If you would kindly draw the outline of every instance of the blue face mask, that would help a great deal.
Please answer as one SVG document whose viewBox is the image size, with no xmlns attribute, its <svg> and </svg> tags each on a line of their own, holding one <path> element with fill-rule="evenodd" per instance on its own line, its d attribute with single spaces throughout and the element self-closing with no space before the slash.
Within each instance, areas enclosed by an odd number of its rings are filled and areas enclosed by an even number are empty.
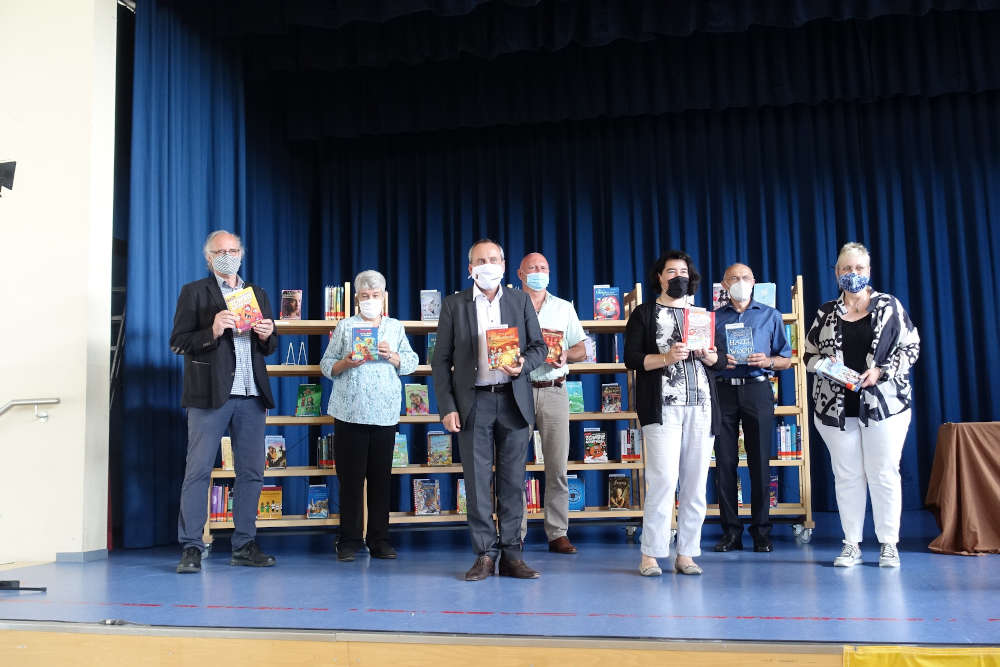
<svg viewBox="0 0 1000 667">
<path fill-rule="evenodd" d="M 869 277 L 861 275 L 852 272 L 841 275 L 838 280 L 839 287 L 843 290 L 854 294 L 859 292 L 864 289 L 869 285 L 870 281 Z"/>
<path fill-rule="evenodd" d="M 540 272 L 535 272 L 526 274 L 524 284 L 531 289 L 538 291 L 545 290 L 549 283 L 549 274 Z"/>
</svg>

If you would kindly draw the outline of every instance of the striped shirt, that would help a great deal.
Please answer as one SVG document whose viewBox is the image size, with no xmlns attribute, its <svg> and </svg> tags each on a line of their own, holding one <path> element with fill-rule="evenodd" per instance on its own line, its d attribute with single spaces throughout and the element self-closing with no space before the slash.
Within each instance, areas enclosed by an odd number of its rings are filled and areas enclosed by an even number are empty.
<svg viewBox="0 0 1000 667">
<path fill-rule="evenodd" d="M 259 395 L 254 379 L 251 352 L 251 341 L 252 329 L 238 334 L 234 328 L 233 336 L 235 351 L 235 364 L 234 381 L 229 395 L 248 396 L 255 396 Z M 230 287 L 226 281 L 217 274 L 213 274 L 217 281 L 224 297 L 245 287 L 244 281 L 237 275 L 237 287 Z"/>
</svg>

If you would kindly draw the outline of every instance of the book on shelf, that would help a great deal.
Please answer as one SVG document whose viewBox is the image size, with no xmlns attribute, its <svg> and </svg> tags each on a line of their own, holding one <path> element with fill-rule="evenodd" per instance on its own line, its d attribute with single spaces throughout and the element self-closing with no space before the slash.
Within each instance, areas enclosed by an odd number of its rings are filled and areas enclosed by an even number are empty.
<svg viewBox="0 0 1000 667">
<path fill-rule="evenodd" d="M 745 438 L 743 429 L 742 422 L 741 422 L 738 428 L 738 460 L 747 460 L 747 454 L 745 444 Z"/>
<path fill-rule="evenodd" d="M 459 514 L 467 514 L 467 498 L 464 478 L 459 478 L 456 482 L 456 512 Z"/>
<path fill-rule="evenodd" d="M 300 417 L 318 417 L 321 413 L 321 386 L 318 384 L 308 383 L 298 384 L 295 416 Z"/>
<path fill-rule="evenodd" d="M 738 477 L 737 482 L 737 501 L 738 507 L 743 508 L 744 504 L 743 490 L 742 479 Z"/>
<path fill-rule="evenodd" d="M 329 490 L 326 484 L 313 484 L 308 487 L 306 519 L 324 519 L 329 518 Z"/>
<path fill-rule="evenodd" d="M 344 287 L 340 286 L 326 286 L 324 289 L 324 300 L 325 304 L 324 313 L 324 318 L 327 320 L 343 319 L 343 307 L 342 309 Z"/>
<path fill-rule="evenodd" d="M 779 399 L 779 380 L 776 375 L 772 375 L 769 379 L 770 384 L 772 391 L 772 398 L 774 403 L 778 403 Z"/>
<path fill-rule="evenodd" d="M 642 449 L 641 444 L 641 430 L 637 428 L 627 428 L 619 431 L 621 462 L 629 462 L 640 461 Z"/>
<path fill-rule="evenodd" d="M 318 436 L 316 446 L 316 457 L 317 467 L 326 469 L 335 468 L 333 440 L 335 439 L 333 434 Z"/>
<path fill-rule="evenodd" d="M 221 520 L 220 515 L 221 513 L 222 501 L 221 497 L 222 485 L 213 485 L 210 492 L 209 521 L 214 522 Z"/>
<path fill-rule="evenodd" d="M 433 332 L 428 334 L 427 339 L 427 353 L 426 362 L 428 365 L 432 364 L 434 352 L 436 347 L 437 333 Z"/>
<path fill-rule="evenodd" d="M 593 285 L 594 309 L 594 320 L 615 320 L 620 319 L 621 311 L 621 304 L 620 289 L 616 286 L 604 285 Z"/>
<path fill-rule="evenodd" d="M 621 412 L 622 404 L 621 385 L 618 383 L 605 383 L 601 385 L 602 391 L 602 413 L 614 413 Z"/>
<path fill-rule="evenodd" d="M 420 317 L 421 321 L 437 321 L 440 316 L 442 300 L 440 291 L 436 290 L 420 290 Z"/>
<path fill-rule="evenodd" d="M 450 433 L 438 430 L 427 431 L 427 463 L 431 466 L 446 466 L 451 465 L 453 461 L 452 452 L 452 437 Z"/>
<path fill-rule="evenodd" d="M 753 331 L 751 327 L 741 322 L 733 322 L 725 325 L 725 332 L 727 351 L 729 355 L 733 356 L 739 366 L 748 364 L 748 357 L 754 353 L 754 348 Z"/>
<path fill-rule="evenodd" d="M 425 415 L 429 414 L 429 403 L 428 386 L 424 384 L 414 383 L 415 384 L 407 383 L 404 387 L 405 403 L 407 415 Z"/>
<path fill-rule="evenodd" d="M 606 434 L 598 427 L 588 427 L 584 429 L 584 463 L 608 463 Z"/>
<path fill-rule="evenodd" d="M 487 356 L 490 370 L 498 370 L 503 366 L 513 366 L 517 364 L 517 360 L 520 355 L 520 349 L 519 332 L 517 327 L 508 327 L 504 325 L 486 329 L 485 333 L 487 348 Z"/>
<path fill-rule="evenodd" d="M 582 381 L 566 381 L 565 384 L 567 392 L 569 405 L 569 413 L 576 414 L 584 412 L 584 402 Z"/>
<path fill-rule="evenodd" d="M 439 481 L 422 478 L 413 480 L 413 506 L 415 515 L 436 515 L 440 514 L 440 488 Z"/>
<path fill-rule="evenodd" d="M 363 326 L 361 327 L 352 327 L 352 359 L 356 361 L 373 361 L 378 360 L 378 326 Z"/>
<path fill-rule="evenodd" d="M 683 341 L 687 346 L 689 350 L 706 350 L 714 347 L 715 312 L 699 308 L 689 307 L 684 309 L 683 334 Z"/>
<path fill-rule="evenodd" d="M 280 315 L 278 319 L 285 320 L 301 320 L 302 289 L 283 289 L 281 293 Z"/>
<path fill-rule="evenodd" d="M 585 351 L 585 363 L 597 363 L 596 348 L 596 341 L 591 337 L 587 335 L 584 339 Z"/>
<path fill-rule="evenodd" d="M 843 364 L 828 357 L 822 357 L 817 363 L 814 370 L 819 374 L 851 391 L 860 391 L 861 375 Z"/>
<path fill-rule="evenodd" d="M 246 332 L 263 319 L 263 315 L 261 311 L 252 287 L 247 287 L 224 295 L 228 310 L 236 316 L 235 331 L 241 333 Z"/>
<path fill-rule="evenodd" d="M 730 304 L 731 300 L 727 290 L 723 286 L 721 283 L 715 282 L 717 283 L 713 283 L 713 295 L 712 299 L 713 305 L 713 310 L 718 310 Z"/>
<path fill-rule="evenodd" d="M 524 488 L 525 508 L 526 513 L 540 512 L 542 508 L 540 493 L 540 485 L 538 479 L 529 475 L 525 480 Z"/>
<path fill-rule="evenodd" d="M 396 432 L 394 440 L 394 444 L 392 460 L 392 467 L 405 467 L 409 465 L 408 448 L 407 436 L 405 434 Z"/>
<path fill-rule="evenodd" d="M 231 436 L 223 436 L 220 443 L 221 453 L 221 466 L 223 470 L 234 470 L 234 462 Z"/>
<path fill-rule="evenodd" d="M 773 509 L 778 507 L 779 478 L 777 473 L 771 472 L 769 479 L 769 508 Z"/>
<path fill-rule="evenodd" d="M 564 332 L 560 330 L 544 328 L 541 331 L 548 350 L 545 360 L 546 363 L 559 363 L 563 353 L 563 346 Z"/>
<path fill-rule="evenodd" d="M 798 355 L 798 331 L 795 323 L 785 324 L 785 335 L 791 349 L 791 353 L 793 357 Z"/>
<path fill-rule="evenodd" d="M 611 473 L 608 477 L 608 495 L 609 499 L 608 506 L 610 510 L 621 510 L 630 509 L 631 505 L 631 476 L 626 474 L 618 473 Z"/>
<path fill-rule="evenodd" d="M 264 485 L 261 490 L 258 506 L 258 519 L 277 519 L 282 517 L 282 487 L 279 485 Z"/>
<path fill-rule="evenodd" d="M 534 463 L 539 464 L 544 464 L 544 455 L 541 436 L 538 430 L 533 431 L 532 439 L 534 459 Z"/>
<path fill-rule="evenodd" d="M 287 467 L 286 448 L 285 438 L 281 435 L 265 435 L 264 441 L 265 453 L 265 469 L 283 469 Z"/>
<path fill-rule="evenodd" d="M 580 478 L 575 474 L 567 474 L 568 492 L 568 497 L 569 511 L 583 511 L 585 508 L 585 485 L 584 480 Z"/>
<path fill-rule="evenodd" d="M 761 304 L 776 308 L 776 283 L 761 283 L 759 282 L 755 284 L 753 291 L 753 299 Z"/>
</svg>

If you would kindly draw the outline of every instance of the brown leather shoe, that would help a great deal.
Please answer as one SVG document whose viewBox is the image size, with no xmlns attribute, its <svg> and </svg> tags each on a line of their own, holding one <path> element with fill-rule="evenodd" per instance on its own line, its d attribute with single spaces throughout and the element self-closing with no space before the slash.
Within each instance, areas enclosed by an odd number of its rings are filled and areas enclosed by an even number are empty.
<svg viewBox="0 0 1000 667">
<path fill-rule="evenodd" d="M 480 555 L 477 559 L 472 567 L 465 573 L 465 581 L 479 581 L 493 575 L 494 571 L 494 562 L 492 558 L 487 555 Z"/>
<path fill-rule="evenodd" d="M 563 554 L 573 554 L 577 553 L 577 549 L 569 540 L 566 536 L 562 536 L 548 543 L 548 550 L 551 552 Z"/>
<path fill-rule="evenodd" d="M 499 570 L 499 575 L 523 579 L 534 579 L 540 577 L 540 573 L 526 565 L 523 560 L 513 559 L 502 557 L 500 561 Z"/>
</svg>

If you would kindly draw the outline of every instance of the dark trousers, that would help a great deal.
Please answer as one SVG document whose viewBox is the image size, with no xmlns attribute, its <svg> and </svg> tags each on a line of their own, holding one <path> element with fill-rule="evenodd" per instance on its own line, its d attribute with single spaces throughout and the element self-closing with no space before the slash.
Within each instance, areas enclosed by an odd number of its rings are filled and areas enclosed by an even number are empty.
<svg viewBox="0 0 1000 667">
<path fill-rule="evenodd" d="M 738 426 L 742 421 L 750 480 L 751 523 L 749 532 L 756 537 L 767 537 L 771 529 L 769 514 L 769 493 L 770 473 L 769 462 L 774 426 L 774 407 L 772 390 L 769 382 L 759 382 L 736 386 L 721 383 L 717 385 L 721 416 L 721 429 L 715 440 L 716 462 L 716 486 L 720 509 L 720 517 L 724 533 L 738 535 L 742 533 L 742 525 L 738 513 L 737 493 L 738 449 Z"/>
<path fill-rule="evenodd" d="M 388 541 L 392 457 L 396 427 L 359 424 L 335 420 L 334 454 L 339 487 L 340 523 L 338 546 L 359 549 L 366 540 L 370 546 Z M 367 531 L 363 538 L 364 483 L 367 479 Z"/>
<path fill-rule="evenodd" d="M 467 496 L 467 516 L 473 550 L 478 555 L 488 555 L 496 562 L 500 552 L 505 558 L 521 559 L 520 530 L 524 510 L 522 493 L 524 483 L 527 446 L 531 429 L 522 416 L 511 392 L 494 393 L 477 391 L 475 403 L 458 436 Z M 494 481 L 500 537 L 493 519 L 493 495 L 490 482 Z M 496 469 L 495 480 L 493 471 L 494 461 Z"/>
<path fill-rule="evenodd" d="M 178 540 L 185 547 L 204 548 L 203 532 L 208 510 L 208 495 L 211 471 L 220 448 L 221 439 L 228 429 L 231 436 L 234 460 L 235 480 L 233 491 L 233 515 L 235 529 L 231 540 L 232 548 L 236 550 L 255 538 L 257 510 L 262 483 L 265 457 L 264 439 L 266 410 L 259 397 L 234 397 L 217 409 L 187 408 L 188 440 L 185 475 L 182 487 L 178 523 Z"/>
</svg>

